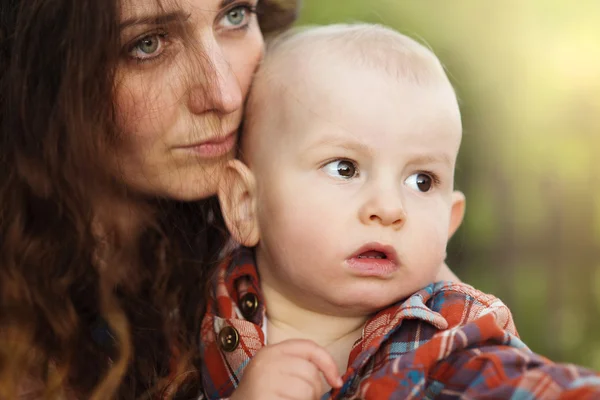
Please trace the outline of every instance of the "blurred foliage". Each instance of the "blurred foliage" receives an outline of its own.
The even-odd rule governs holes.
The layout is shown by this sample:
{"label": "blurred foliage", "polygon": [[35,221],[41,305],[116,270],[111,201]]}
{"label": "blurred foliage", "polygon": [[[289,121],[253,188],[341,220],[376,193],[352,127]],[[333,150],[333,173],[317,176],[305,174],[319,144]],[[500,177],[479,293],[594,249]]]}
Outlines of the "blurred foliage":
{"label": "blurred foliage", "polygon": [[552,0],[507,0],[500,2],[473,0],[436,1],[432,0],[304,0],[300,24],[364,21],[385,24],[413,37],[432,48],[446,67],[460,99],[463,117],[464,134],[457,174],[457,187],[465,192],[468,206],[465,222],[450,244],[449,261],[453,269],[464,281],[501,298],[511,307],[521,336],[532,349],[557,361],[572,362],[600,370],[600,168],[594,159],[600,149],[600,76],[600,1],[584,0],[574,3]]}

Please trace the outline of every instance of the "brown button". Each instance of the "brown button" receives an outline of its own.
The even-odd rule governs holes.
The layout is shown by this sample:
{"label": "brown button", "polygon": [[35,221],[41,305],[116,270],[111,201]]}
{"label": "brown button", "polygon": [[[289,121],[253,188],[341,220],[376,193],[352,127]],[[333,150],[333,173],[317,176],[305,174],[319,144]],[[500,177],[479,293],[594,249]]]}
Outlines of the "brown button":
{"label": "brown button", "polygon": [[219,343],[222,350],[226,352],[232,352],[238,347],[239,343],[239,335],[236,329],[230,326],[225,326],[227,327],[222,328],[218,336]]}
{"label": "brown button", "polygon": [[256,313],[258,309],[259,304],[257,295],[249,292],[242,296],[239,303],[240,308],[243,315],[248,320],[252,318]]}

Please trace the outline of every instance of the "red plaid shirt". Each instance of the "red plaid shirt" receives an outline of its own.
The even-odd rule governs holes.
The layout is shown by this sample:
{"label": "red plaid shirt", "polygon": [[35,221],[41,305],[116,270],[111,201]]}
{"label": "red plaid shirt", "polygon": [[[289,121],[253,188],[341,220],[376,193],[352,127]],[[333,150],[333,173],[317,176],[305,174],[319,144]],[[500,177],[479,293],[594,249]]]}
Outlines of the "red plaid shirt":
{"label": "red plaid shirt", "polygon": [[[482,399],[600,399],[600,375],[577,366],[557,364],[531,352],[518,337],[509,309],[498,299],[463,284],[440,282],[430,285],[409,297],[377,313],[366,322],[360,341],[356,342],[350,353],[347,370],[343,376],[343,388],[326,393],[322,399],[436,399],[473,398]],[[204,361],[202,374],[206,399],[228,398],[240,382],[244,369],[258,351],[265,346],[262,326],[266,313],[252,251],[240,248],[222,266],[212,288],[207,311],[202,324],[201,349]]]}

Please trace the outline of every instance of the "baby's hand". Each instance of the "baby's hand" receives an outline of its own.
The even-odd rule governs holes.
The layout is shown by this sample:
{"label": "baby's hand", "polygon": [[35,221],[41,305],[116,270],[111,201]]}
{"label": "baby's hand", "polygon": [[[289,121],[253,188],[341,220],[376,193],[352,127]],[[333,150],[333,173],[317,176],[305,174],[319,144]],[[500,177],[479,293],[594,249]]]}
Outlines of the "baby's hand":
{"label": "baby's hand", "polygon": [[306,400],[320,399],[324,391],[321,381],[321,372],[329,385],[334,388],[339,388],[343,383],[336,365],[330,354],[323,348],[311,341],[307,340],[291,339],[261,349],[245,369],[243,378],[230,400],[252,400],[257,399],[266,400],[283,399]]}

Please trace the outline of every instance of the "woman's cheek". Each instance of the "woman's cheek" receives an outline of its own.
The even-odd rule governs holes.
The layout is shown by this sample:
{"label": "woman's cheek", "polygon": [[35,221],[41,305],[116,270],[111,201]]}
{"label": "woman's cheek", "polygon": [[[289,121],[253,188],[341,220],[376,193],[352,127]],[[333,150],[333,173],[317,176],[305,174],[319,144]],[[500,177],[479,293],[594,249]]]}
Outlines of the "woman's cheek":
{"label": "woman's cheek", "polygon": [[238,42],[229,49],[231,63],[245,99],[247,95],[255,72],[263,56],[264,50],[264,43],[262,35],[258,29],[255,32],[253,31],[247,41],[245,46],[241,46]]}
{"label": "woman's cheek", "polygon": [[173,118],[174,104],[168,100],[173,98],[173,86],[149,85],[141,75],[137,74],[121,82],[115,91],[115,102],[116,122],[122,138],[129,138],[125,142],[150,145],[150,143],[160,139],[167,132]]}
{"label": "woman's cheek", "polygon": [[133,134],[139,134],[142,126],[144,125],[145,119],[149,116],[151,104],[148,97],[148,89],[142,86],[136,85],[136,79],[128,79],[121,82],[115,91],[115,107],[117,123],[122,134],[132,135]]}

